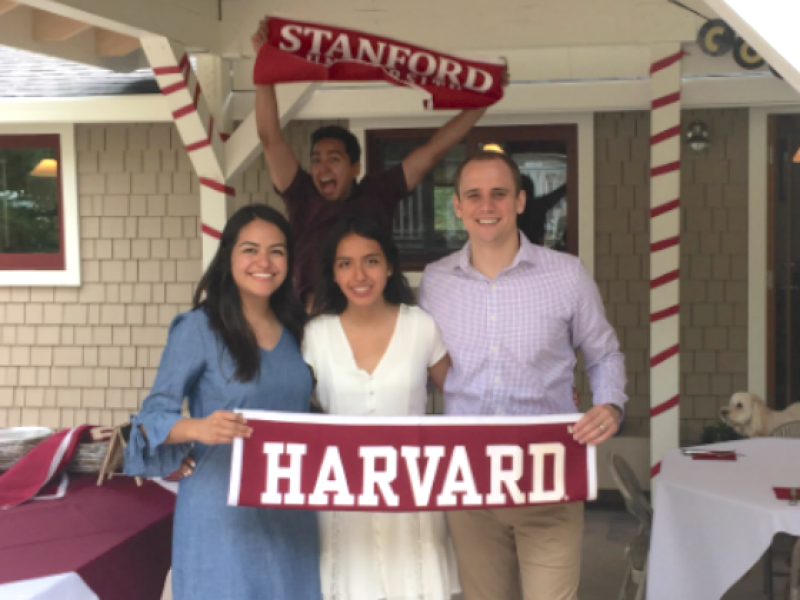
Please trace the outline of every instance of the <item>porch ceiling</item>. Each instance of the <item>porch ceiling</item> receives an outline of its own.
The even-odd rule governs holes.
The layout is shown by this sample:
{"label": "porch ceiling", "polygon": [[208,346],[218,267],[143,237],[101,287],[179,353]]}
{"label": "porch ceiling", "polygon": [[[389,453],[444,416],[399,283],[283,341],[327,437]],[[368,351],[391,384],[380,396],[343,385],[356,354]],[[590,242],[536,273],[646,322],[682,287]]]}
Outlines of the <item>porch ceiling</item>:
{"label": "porch ceiling", "polygon": [[[250,56],[249,36],[266,12],[360,29],[451,52],[510,52],[535,48],[590,47],[600,45],[646,45],[663,41],[693,41],[702,19],[664,0],[496,0],[492,2],[473,0],[405,0],[401,2],[380,0],[273,0],[267,5],[259,0],[137,0],[131,3],[120,0],[0,0],[0,44],[122,71],[144,66],[137,39],[149,35],[165,36],[191,49],[237,58]],[[711,12],[700,0],[684,0],[704,13]]]}

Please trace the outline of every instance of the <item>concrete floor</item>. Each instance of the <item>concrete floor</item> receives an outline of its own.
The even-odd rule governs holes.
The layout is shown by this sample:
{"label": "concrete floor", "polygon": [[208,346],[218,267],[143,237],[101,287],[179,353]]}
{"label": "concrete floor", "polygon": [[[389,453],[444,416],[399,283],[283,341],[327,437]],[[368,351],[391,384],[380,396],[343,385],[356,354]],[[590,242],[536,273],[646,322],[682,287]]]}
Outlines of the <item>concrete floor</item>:
{"label": "concrete floor", "polygon": [[[579,600],[617,600],[624,574],[624,550],[628,542],[636,531],[636,521],[621,508],[599,508],[590,506],[586,510],[582,560],[582,572],[579,593]],[[762,590],[762,570],[760,562],[727,592],[722,600],[769,600]],[[776,578],[774,600],[783,600],[787,597],[785,593],[786,578],[780,579]],[[628,591],[628,599],[634,598],[635,589],[632,585]],[[168,586],[162,600],[171,600]],[[776,564],[775,569],[786,570],[786,565]]]}

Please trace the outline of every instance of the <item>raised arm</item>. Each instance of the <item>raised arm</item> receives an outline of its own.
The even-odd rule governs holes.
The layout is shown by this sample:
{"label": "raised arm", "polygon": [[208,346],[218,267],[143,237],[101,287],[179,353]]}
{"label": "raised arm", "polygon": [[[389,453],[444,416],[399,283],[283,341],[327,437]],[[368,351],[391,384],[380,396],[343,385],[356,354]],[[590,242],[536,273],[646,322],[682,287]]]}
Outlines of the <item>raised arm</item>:
{"label": "raised arm", "polygon": [[408,190],[415,188],[431,168],[453,147],[465,136],[486,111],[486,108],[465,110],[442,126],[430,139],[427,143],[411,152],[403,161],[402,165]]}
{"label": "raised arm", "polygon": [[[257,131],[274,186],[281,192],[285,191],[292,182],[297,172],[298,164],[295,154],[282,135],[279,116],[279,110],[274,85],[258,85],[256,89],[255,111]],[[251,39],[256,55],[267,38],[267,20],[263,19],[259,25],[258,29]]]}

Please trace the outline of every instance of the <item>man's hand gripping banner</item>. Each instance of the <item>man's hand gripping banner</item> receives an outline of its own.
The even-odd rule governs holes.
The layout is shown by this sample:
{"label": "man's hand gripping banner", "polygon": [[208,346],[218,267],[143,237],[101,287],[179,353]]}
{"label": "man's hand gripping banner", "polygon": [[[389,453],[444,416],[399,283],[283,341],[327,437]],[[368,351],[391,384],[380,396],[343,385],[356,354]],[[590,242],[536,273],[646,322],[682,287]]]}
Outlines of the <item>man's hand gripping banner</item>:
{"label": "man's hand gripping banner", "polygon": [[501,508],[594,500],[597,492],[595,447],[580,445],[572,439],[572,426],[582,415],[499,418],[489,417],[378,417],[313,415],[260,411],[243,411],[253,436],[234,441],[228,505],[313,510],[401,512]]}

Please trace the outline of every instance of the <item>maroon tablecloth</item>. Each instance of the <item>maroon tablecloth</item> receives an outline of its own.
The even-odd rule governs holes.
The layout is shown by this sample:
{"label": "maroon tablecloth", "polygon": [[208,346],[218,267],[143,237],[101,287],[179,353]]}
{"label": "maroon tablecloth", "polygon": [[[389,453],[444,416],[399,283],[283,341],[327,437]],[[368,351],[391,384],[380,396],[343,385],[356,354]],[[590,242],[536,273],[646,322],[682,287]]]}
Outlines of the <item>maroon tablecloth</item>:
{"label": "maroon tablecloth", "polygon": [[101,600],[159,600],[170,565],[171,555],[172,517],[176,496],[150,481],[138,488],[134,480],[118,476],[100,487],[95,486],[96,478],[72,476],[66,496],[57,500],[30,502],[12,509],[0,511],[0,584],[76,571]]}

